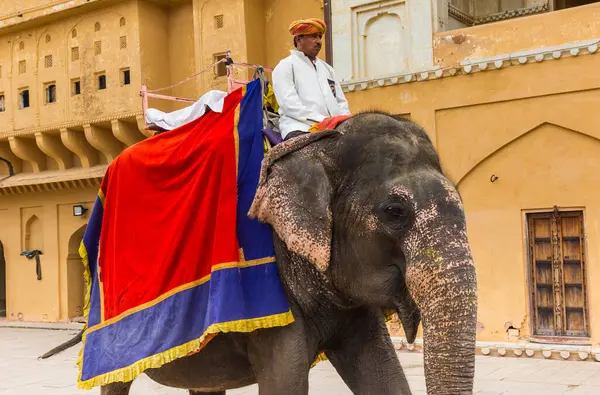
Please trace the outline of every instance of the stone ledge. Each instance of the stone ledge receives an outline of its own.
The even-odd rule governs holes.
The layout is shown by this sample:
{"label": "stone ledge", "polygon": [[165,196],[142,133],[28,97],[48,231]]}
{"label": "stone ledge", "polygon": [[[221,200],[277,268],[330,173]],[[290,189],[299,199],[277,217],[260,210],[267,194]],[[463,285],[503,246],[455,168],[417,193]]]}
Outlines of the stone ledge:
{"label": "stone ledge", "polygon": [[527,51],[522,51],[506,54],[502,54],[491,57],[468,59],[461,61],[459,65],[442,69],[441,67],[430,67],[412,72],[361,80],[342,82],[342,88],[346,93],[394,85],[432,80],[462,75],[473,74],[479,72],[488,71],[546,61],[558,60],[564,58],[595,54],[600,44],[600,39],[595,39],[570,43],[559,46],[545,47]]}
{"label": "stone ledge", "polygon": [[4,320],[0,320],[0,329],[5,328],[37,329],[56,330],[74,330],[79,331],[84,328],[84,324],[75,322],[54,323],[46,322],[35,322],[13,321],[6,320],[2,319]]}
{"label": "stone ledge", "polygon": [[104,116],[103,117],[68,121],[56,124],[20,130],[10,130],[0,131],[0,140],[10,137],[34,135],[35,133],[39,133],[55,131],[62,129],[68,129],[82,127],[86,124],[90,124],[109,123],[115,120],[124,120],[128,119],[133,120],[143,115],[143,111],[135,111],[133,112],[129,112]]}
{"label": "stone ledge", "polygon": [[[478,341],[476,344],[476,355],[483,356],[544,359],[557,360],[564,360],[588,362],[600,362],[600,347],[586,346],[560,345],[555,345],[526,342],[482,342]],[[416,339],[413,344],[409,344],[404,337],[392,337],[392,341],[396,350],[400,352],[412,352],[423,353],[423,339]]]}
{"label": "stone ledge", "polygon": [[12,26],[50,15],[86,5],[87,4],[98,2],[102,0],[56,0],[51,3],[43,4],[14,12],[8,13],[0,16],[0,29]]}

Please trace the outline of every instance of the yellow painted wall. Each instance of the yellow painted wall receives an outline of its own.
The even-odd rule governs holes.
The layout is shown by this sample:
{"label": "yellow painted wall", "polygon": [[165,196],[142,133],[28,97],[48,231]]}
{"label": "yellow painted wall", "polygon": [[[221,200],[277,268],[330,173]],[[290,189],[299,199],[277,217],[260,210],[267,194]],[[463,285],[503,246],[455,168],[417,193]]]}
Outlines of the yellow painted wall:
{"label": "yellow painted wall", "polygon": [[[138,2],[138,9],[139,30],[140,38],[141,78],[142,83],[147,84],[149,90],[161,88],[168,86],[170,82],[170,62],[168,58],[169,54],[169,15],[166,7],[150,2]],[[149,106],[155,108],[165,111],[170,111],[172,104],[166,101],[154,99],[149,99]],[[167,95],[171,95],[170,90],[158,93]]]}
{"label": "yellow painted wall", "polygon": [[[139,111],[140,101],[136,96],[141,80],[138,44],[136,2],[131,0],[100,9],[93,12],[70,15],[46,24],[29,26],[25,25],[20,30],[16,27],[6,33],[0,30],[0,65],[2,72],[0,79],[0,92],[5,94],[7,106],[6,112],[0,114],[0,133],[23,129],[53,125],[63,122],[97,117],[110,114]],[[45,86],[52,81],[57,86],[57,102],[46,105]],[[19,109],[19,91],[23,88],[30,88],[30,108]],[[130,86],[120,86],[120,72],[121,68],[131,68],[132,82]],[[96,73],[106,71],[108,88],[98,92]],[[72,80],[81,79],[81,95],[72,96]],[[94,42],[101,42],[101,53],[96,55],[94,51]],[[75,46],[79,51],[79,60],[72,60],[72,50]],[[19,73],[19,64],[22,60],[26,62],[26,73]],[[120,49],[120,39],[127,36],[127,48]],[[46,67],[46,56],[52,56],[52,67]],[[95,23],[100,23],[100,31],[95,31]],[[125,26],[120,25],[121,18],[125,18]]]}
{"label": "yellow painted wall", "polygon": [[[264,0],[247,0],[244,2],[245,26],[245,34],[247,38],[247,61],[252,64],[258,64],[269,67],[266,62],[267,47],[271,44],[269,39],[265,35],[266,30]],[[253,77],[251,73],[248,77],[249,78]]]}
{"label": "yellow painted wall", "polygon": [[[425,128],[436,145],[445,171],[458,186],[465,203],[468,233],[477,270],[479,290],[479,340],[494,341],[515,340],[508,338],[505,327],[509,323],[520,330],[521,339],[528,339],[532,332],[528,284],[528,264],[525,241],[525,214],[532,210],[552,211],[555,204],[561,209],[583,209],[585,214],[587,286],[591,342],[600,344],[599,321],[600,305],[600,250],[597,245],[600,238],[600,154],[600,120],[594,116],[600,105],[600,75],[591,71],[600,68],[600,55],[589,55],[435,80],[366,90],[347,94],[352,112],[370,109],[380,109],[396,114],[405,114]],[[495,183],[489,182],[492,175],[499,177]]]}
{"label": "yellow painted wall", "polygon": [[[191,2],[173,8],[169,10],[168,33],[168,53],[170,73],[170,83],[181,81],[195,74],[196,70],[194,34],[193,5]],[[171,89],[171,95],[194,99],[198,99],[200,95],[194,80],[192,80]],[[176,102],[172,102],[172,110],[185,107],[189,104]]]}
{"label": "yellow painted wall", "polygon": [[[67,190],[41,194],[28,194],[17,196],[3,196],[0,200],[0,238],[5,246],[7,291],[7,317],[12,320],[37,321],[57,321],[69,318],[68,307],[71,303],[73,313],[71,317],[76,316],[77,306],[81,306],[82,294],[75,291],[83,282],[83,278],[67,277],[68,272],[81,275],[81,268],[67,268],[67,259],[69,252],[69,240],[73,234],[86,223],[86,218],[72,216],[72,204],[83,204],[90,210],[98,190],[89,188]],[[39,249],[43,251],[41,258],[42,280],[38,282],[35,267],[35,260],[29,260],[19,254],[26,249]]]}
{"label": "yellow painted wall", "polygon": [[[289,25],[294,21],[298,19],[311,18],[323,18],[323,5],[321,0],[264,0],[265,18],[265,31],[267,43],[266,52],[266,66],[275,67],[280,60],[288,56],[291,49],[293,49],[293,39],[288,30]],[[318,58],[325,59],[325,52],[327,43],[325,41]]]}

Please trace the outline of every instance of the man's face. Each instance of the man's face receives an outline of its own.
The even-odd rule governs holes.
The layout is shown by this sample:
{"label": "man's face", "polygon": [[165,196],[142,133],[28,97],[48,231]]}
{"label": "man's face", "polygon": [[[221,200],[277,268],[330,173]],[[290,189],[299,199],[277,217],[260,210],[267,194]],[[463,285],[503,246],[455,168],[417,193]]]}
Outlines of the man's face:
{"label": "man's face", "polygon": [[297,38],[297,49],[305,54],[308,58],[316,58],[321,49],[322,45],[322,34],[311,34],[309,35],[304,35]]}

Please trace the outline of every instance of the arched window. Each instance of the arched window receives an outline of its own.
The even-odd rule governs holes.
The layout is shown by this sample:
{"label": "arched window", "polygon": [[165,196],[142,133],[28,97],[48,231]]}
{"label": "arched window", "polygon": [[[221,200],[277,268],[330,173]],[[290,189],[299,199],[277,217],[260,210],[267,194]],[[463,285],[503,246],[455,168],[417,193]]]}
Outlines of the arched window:
{"label": "arched window", "polygon": [[46,104],[48,104],[56,102],[56,85],[53,83],[46,85]]}
{"label": "arched window", "polygon": [[77,30],[75,29],[73,29],[71,33],[72,38],[76,38],[77,36]]}
{"label": "arched window", "polygon": [[51,37],[48,33],[45,38],[45,42],[48,43],[52,42],[51,41]]}
{"label": "arched window", "polygon": [[123,17],[121,17],[120,20],[120,26],[122,27],[126,25],[126,19]]}
{"label": "arched window", "polygon": [[99,22],[96,22],[95,25],[94,29],[96,32],[100,31],[101,27]]}
{"label": "arched window", "polygon": [[24,50],[25,46],[24,41],[21,41],[19,44],[19,50]]}

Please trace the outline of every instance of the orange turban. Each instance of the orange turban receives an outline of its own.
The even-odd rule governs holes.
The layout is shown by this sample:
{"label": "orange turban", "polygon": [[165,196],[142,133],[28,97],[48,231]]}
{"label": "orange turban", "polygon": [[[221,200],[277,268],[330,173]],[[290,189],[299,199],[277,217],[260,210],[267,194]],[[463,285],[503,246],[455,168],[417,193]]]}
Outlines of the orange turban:
{"label": "orange turban", "polygon": [[292,23],[289,27],[290,33],[294,36],[302,35],[319,34],[324,34],[326,30],[326,25],[324,21],[316,18],[310,18],[312,19],[299,20]]}

